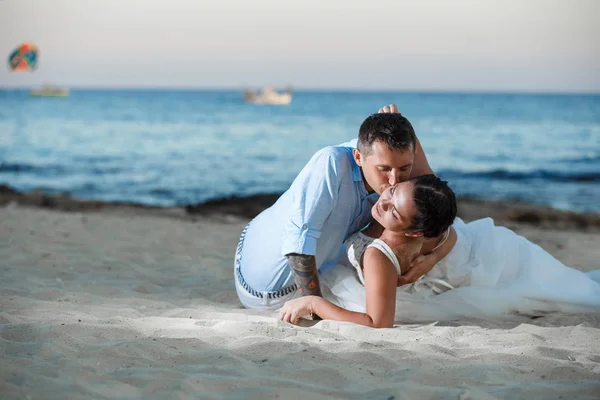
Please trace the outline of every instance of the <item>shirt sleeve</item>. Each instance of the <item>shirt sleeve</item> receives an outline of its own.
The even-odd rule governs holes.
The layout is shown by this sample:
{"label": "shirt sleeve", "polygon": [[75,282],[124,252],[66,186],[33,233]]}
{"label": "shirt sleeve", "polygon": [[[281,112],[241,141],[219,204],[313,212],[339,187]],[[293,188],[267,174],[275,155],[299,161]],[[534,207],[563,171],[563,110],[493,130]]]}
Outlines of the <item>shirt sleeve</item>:
{"label": "shirt sleeve", "polygon": [[282,243],[282,255],[293,253],[311,255],[316,255],[317,243],[321,235],[322,229],[335,206],[340,186],[345,176],[351,176],[351,167],[347,159],[346,151],[335,147],[328,147],[321,150],[314,155],[297,177],[290,188],[292,199],[292,206],[290,212],[289,219],[285,221],[284,237]]}

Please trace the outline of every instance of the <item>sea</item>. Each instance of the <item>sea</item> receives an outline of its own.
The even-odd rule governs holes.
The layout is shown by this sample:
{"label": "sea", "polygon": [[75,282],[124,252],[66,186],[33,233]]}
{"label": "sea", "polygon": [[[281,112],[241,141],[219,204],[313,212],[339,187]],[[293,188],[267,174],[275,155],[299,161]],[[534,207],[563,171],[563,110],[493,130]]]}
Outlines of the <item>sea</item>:
{"label": "sea", "polygon": [[357,137],[359,126],[365,118],[386,104],[395,103],[413,125],[435,172],[449,182],[458,195],[529,202],[567,210],[600,212],[600,95],[584,95],[343,91],[295,91],[291,106],[252,105],[244,102],[240,90],[73,90],[67,98],[30,98],[28,91],[2,89],[0,93],[0,183],[21,191],[39,190],[48,193],[69,193],[76,198],[137,203],[166,207],[193,204],[224,197],[284,192],[314,152],[323,147],[341,143]]}

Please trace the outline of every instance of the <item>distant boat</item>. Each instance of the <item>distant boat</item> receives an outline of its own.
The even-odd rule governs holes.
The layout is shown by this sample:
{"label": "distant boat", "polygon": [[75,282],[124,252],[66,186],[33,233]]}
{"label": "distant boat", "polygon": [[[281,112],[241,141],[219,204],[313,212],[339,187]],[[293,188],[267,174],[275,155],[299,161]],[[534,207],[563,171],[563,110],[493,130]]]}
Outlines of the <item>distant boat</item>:
{"label": "distant boat", "polygon": [[30,96],[41,97],[65,97],[69,96],[69,89],[55,86],[51,85],[44,85],[38,89],[30,89]]}
{"label": "distant boat", "polygon": [[256,104],[281,105],[287,105],[291,103],[292,97],[292,92],[291,88],[286,89],[283,93],[279,93],[270,87],[264,87],[261,92],[256,91],[252,90],[244,90],[243,95],[244,100],[249,103]]}

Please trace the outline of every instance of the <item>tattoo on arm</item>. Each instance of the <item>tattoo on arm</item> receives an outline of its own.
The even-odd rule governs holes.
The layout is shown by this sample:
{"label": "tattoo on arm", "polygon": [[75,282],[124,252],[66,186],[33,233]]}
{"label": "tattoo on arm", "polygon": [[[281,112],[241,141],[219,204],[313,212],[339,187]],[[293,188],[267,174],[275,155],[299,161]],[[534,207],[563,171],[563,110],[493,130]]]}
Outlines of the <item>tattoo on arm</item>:
{"label": "tattoo on arm", "polygon": [[298,293],[302,296],[313,295],[322,296],[319,281],[315,257],[310,255],[297,254],[293,253],[286,256],[290,266],[294,272],[295,278],[295,282],[298,287]]}
{"label": "tattoo on arm", "polygon": [[[315,257],[310,255],[297,254],[294,253],[286,255],[290,267],[294,270],[295,282],[298,288],[298,293],[302,296],[314,295],[322,297],[318,276]],[[313,313],[313,320],[322,320],[319,316]]]}

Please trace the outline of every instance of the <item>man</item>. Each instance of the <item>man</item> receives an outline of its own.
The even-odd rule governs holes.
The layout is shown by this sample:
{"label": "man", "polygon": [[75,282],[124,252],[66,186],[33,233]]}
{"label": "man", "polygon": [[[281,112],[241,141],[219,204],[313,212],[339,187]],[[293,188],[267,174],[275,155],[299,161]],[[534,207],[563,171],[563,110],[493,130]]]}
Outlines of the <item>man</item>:
{"label": "man", "polygon": [[[234,269],[236,290],[242,304],[248,308],[276,309],[282,306],[286,301],[298,296],[313,295],[321,296],[318,271],[335,264],[338,257],[345,256],[342,245],[351,234],[363,228],[371,220],[371,209],[378,197],[386,188],[410,177],[433,173],[420,144],[409,121],[399,113],[396,106],[392,104],[379,110],[379,114],[370,115],[361,125],[358,139],[338,146],[330,146],[318,151],[301,171],[290,187],[273,206],[264,211],[248,224],[242,233],[236,253]],[[409,283],[419,277],[417,269],[401,283]]]}

